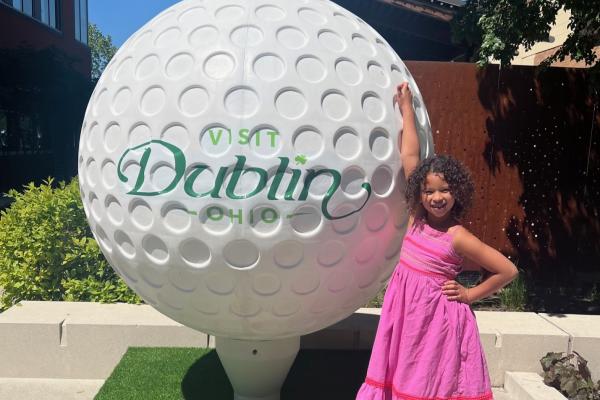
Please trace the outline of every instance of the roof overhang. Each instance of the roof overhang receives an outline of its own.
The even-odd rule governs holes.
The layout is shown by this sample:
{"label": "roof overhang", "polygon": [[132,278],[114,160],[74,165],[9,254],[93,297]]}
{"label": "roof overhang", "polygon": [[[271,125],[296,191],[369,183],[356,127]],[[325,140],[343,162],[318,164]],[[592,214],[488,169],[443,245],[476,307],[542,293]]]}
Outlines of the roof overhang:
{"label": "roof overhang", "polygon": [[463,2],[460,0],[433,0],[429,1],[413,0],[379,0],[386,3],[399,7],[440,20],[448,22],[453,18],[458,8],[463,7]]}

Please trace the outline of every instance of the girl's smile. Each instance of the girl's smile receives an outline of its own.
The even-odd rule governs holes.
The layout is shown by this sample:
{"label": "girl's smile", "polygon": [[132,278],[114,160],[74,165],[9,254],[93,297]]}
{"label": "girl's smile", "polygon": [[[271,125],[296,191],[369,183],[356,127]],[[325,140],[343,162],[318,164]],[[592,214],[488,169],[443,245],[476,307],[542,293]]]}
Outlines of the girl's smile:
{"label": "girl's smile", "polygon": [[450,190],[449,184],[444,179],[443,175],[439,173],[428,173],[423,186],[421,194],[421,203],[431,219],[431,222],[443,222],[456,202]]}

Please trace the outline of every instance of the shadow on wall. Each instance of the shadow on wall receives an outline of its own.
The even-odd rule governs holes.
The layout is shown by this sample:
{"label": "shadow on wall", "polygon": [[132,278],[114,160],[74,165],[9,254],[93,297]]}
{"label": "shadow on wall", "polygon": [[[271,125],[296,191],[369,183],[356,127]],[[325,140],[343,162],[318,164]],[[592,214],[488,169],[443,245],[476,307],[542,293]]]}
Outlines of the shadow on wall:
{"label": "shadow on wall", "polygon": [[[496,175],[503,166],[517,168],[522,190],[518,202],[523,211],[521,216],[510,215],[504,232],[515,250],[517,264],[533,267],[537,283],[553,286],[592,286],[594,279],[600,282],[600,220],[598,216],[600,205],[600,163],[599,159],[600,123],[597,98],[590,94],[590,76],[585,70],[572,70],[560,68],[551,68],[536,75],[533,68],[487,68],[479,71],[479,98],[482,105],[489,113],[486,123],[488,141],[483,155],[492,175]],[[543,274],[538,273],[543,265]]]}

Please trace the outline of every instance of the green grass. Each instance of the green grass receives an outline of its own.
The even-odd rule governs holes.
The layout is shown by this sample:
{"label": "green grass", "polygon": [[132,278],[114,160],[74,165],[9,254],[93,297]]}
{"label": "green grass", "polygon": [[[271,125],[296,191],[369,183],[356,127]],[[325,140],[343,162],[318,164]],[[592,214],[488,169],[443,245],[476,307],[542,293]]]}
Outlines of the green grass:
{"label": "green grass", "polygon": [[[211,400],[233,400],[233,392],[215,349],[181,348],[130,348],[124,356],[94,400],[174,400],[178,399]],[[301,350],[293,365],[283,386],[281,400],[326,400],[342,400],[353,399],[364,378],[367,368],[370,351]]]}
{"label": "green grass", "polygon": [[500,290],[499,295],[502,305],[509,311],[525,311],[527,300],[527,289],[524,276],[523,276],[524,272],[520,271],[519,276],[510,283],[507,286]]}

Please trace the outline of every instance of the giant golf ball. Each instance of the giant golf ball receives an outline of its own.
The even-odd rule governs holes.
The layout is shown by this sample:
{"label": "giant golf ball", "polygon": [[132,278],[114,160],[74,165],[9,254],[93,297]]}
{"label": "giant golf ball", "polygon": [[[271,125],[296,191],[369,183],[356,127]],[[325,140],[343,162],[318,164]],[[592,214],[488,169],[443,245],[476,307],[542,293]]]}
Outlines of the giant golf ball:
{"label": "giant golf ball", "polygon": [[128,285],[156,309],[184,325],[218,336],[255,340],[284,338],[310,333],[345,318],[375,295],[389,278],[397,261],[407,217],[398,144],[401,118],[393,99],[396,84],[408,80],[412,88],[423,156],[431,151],[430,126],[422,98],[408,70],[386,41],[361,19],[332,2],[317,0],[187,0],[170,7],[145,25],[121,47],[99,80],[87,109],[80,139],[79,172],[81,193],[89,223],[104,255]]}

